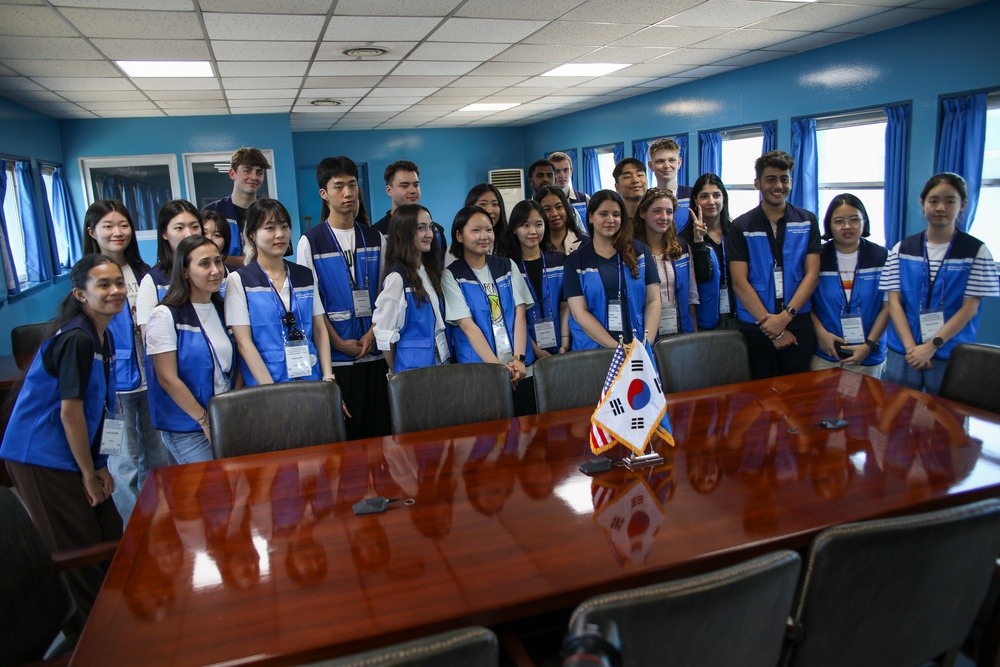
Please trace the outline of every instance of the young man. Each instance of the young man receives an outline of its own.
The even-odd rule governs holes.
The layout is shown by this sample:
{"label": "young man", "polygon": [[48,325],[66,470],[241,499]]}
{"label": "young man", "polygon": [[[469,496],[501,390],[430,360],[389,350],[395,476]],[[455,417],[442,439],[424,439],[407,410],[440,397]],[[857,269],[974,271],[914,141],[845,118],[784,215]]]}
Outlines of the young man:
{"label": "young man", "polygon": [[229,175],[234,184],[232,194],[208,204],[203,208],[218,212],[229,221],[231,232],[231,241],[226,264],[237,268],[243,266],[243,246],[242,233],[244,229],[247,209],[257,198],[257,194],[265,180],[266,172],[271,166],[261,151],[253,147],[242,147],[232,154]]}
{"label": "young man", "polygon": [[690,210],[689,206],[691,190],[689,186],[678,185],[678,175],[683,161],[680,155],[680,146],[671,138],[662,138],[653,142],[649,148],[649,158],[648,166],[654,173],[658,188],[668,190],[674,194],[678,201],[678,206],[674,217],[676,229],[679,234],[688,223]]}
{"label": "young man", "polygon": [[561,152],[554,152],[549,157],[549,161],[553,164],[555,176],[555,186],[562,189],[574,211],[580,229],[584,229],[583,221],[586,217],[586,208],[589,201],[589,195],[572,187],[573,168],[571,159],[568,154]]}
{"label": "young man", "polygon": [[555,169],[552,163],[546,159],[537,159],[529,166],[528,175],[528,179],[532,189],[532,195],[546,185],[552,185],[554,181],[555,177],[554,173]]}
{"label": "young man", "polygon": [[389,223],[392,213],[400,206],[407,204],[420,204],[421,194],[418,165],[408,160],[401,160],[388,165],[384,172],[386,194],[391,198],[391,209],[387,211],[385,216],[372,225],[376,229],[386,236],[389,232]]}
{"label": "young man", "polygon": [[317,168],[317,182],[323,203],[322,214],[324,223],[312,228],[300,238],[297,248],[297,262],[312,269],[318,282],[320,295],[327,316],[326,323],[331,342],[332,364],[351,418],[347,419],[347,439],[386,435],[390,433],[386,374],[388,369],[382,355],[375,347],[371,316],[380,285],[385,249],[385,238],[377,231],[355,221],[360,196],[357,165],[346,156],[324,158]]}
{"label": "young man", "polygon": [[757,159],[754,185],[761,193],[761,204],[733,221],[726,245],[731,282],[737,301],[738,326],[748,341],[752,376],[756,379],[807,371],[817,342],[809,313],[811,296],[819,280],[821,243],[819,227],[815,214],[786,203],[792,184],[793,157],[782,151],[771,151]]}
{"label": "young man", "polygon": [[622,198],[626,206],[630,223],[635,214],[639,203],[648,188],[646,172],[646,167],[636,158],[625,158],[616,164],[612,174],[615,182],[615,189]]}

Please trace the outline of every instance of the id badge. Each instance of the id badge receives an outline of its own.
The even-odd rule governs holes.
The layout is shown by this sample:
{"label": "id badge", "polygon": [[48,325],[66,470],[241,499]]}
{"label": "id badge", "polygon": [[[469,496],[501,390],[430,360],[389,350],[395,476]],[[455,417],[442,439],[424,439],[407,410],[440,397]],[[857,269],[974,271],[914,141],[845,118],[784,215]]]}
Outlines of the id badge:
{"label": "id badge", "polygon": [[783,289],[783,272],[782,268],[775,266],[773,270],[775,289],[775,298],[778,300],[784,300]]}
{"label": "id badge", "polygon": [[557,342],[555,324],[553,320],[549,318],[543,318],[535,321],[534,326],[536,341],[535,341],[539,348],[543,349],[556,348]]}
{"label": "id badge", "polygon": [[719,302],[719,314],[730,314],[730,310],[729,289],[728,285],[720,285]]}
{"label": "id badge", "polygon": [[441,363],[447,363],[450,358],[450,352],[446,336],[445,329],[440,329],[435,334],[435,344],[440,364]]}
{"label": "id badge", "polygon": [[607,305],[607,313],[608,331],[613,331],[624,332],[622,306],[621,302],[618,300],[610,300]]}
{"label": "id badge", "polygon": [[942,310],[934,310],[920,313],[919,320],[922,342],[927,342],[933,339],[945,323],[944,314]]}
{"label": "id badge", "polygon": [[860,316],[842,316],[841,320],[843,336],[849,345],[854,345],[864,343],[865,339],[862,320]]}
{"label": "id badge", "polygon": [[498,358],[507,355],[513,355],[512,345],[506,329],[504,325],[493,323],[493,330],[494,340],[496,348],[495,352]]}
{"label": "id badge", "polygon": [[308,342],[304,340],[298,341],[289,341],[285,346],[285,357],[287,374],[290,379],[295,379],[308,376],[312,374],[311,363]]}
{"label": "id badge", "polygon": [[362,289],[352,290],[354,312],[356,317],[365,317],[369,318],[373,315],[369,291]]}
{"label": "id badge", "polygon": [[116,414],[115,418],[105,417],[102,434],[100,450],[100,455],[121,455],[125,425],[125,420],[120,418],[122,415]]}
{"label": "id badge", "polygon": [[659,335],[667,335],[676,334],[678,331],[677,306],[673,303],[662,305],[659,327]]}

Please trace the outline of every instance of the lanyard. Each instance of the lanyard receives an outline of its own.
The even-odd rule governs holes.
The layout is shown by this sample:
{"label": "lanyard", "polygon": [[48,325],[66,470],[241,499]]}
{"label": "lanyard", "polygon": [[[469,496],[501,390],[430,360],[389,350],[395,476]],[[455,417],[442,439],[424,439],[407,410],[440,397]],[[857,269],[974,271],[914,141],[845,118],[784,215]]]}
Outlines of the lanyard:
{"label": "lanyard", "polygon": [[[545,293],[545,297],[544,301],[547,301],[549,305],[549,319],[553,318],[552,302],[550,296],[547,278],[547,265],[544,257],[544,253],[540,254],[542,265],[542,286]],[[527,271],[523,258],[521,261],[525,281],[536,303],[537,310],[540,317],[544,316],[543,300],[536,295]]]}
{"label": "lanyard", "polygon": [[674,291],[671,290],[670,279],[670,273],[667,266],[668,261],[660,256],[656,256],[654,260],[663,264],[664,287],[663,290],[667,297],[667,302],[670,303],[676,301],[675,294],[672,292],[676,291],[676,269],[671,260],[670,263],[670,268],[674,270],[672,271],[675,279]]}
{"label": "lanyard", "polygon": [[[488,305],[489,307],[489,296],[484,284],[483,284],[478,275],[463,257],[463,261],[465,261],[480,287],[482,289]],[[507,326],[506,319],[502,310],[502,301],[500,305],[501,315],[501,321],[511,343],[513,343],[513,338],[510,331]],[[494,278],[493,283],[496,287],[498,300],[500,299],[499,292],[499,285]],[[489,261],[485,264],[488,271],[489,269]],[[492,322],[492,307],[491,310],[490,308]]]}
{"label": "lanyard", "polygon": [[[921,286],[927,285],[928,289],[926,300],[921,300],[925,305],[925,310],[929,310],[934,288],[938,280],[945,271],[945,265],[951,254],[954,238],[954,234],[950,241],[945,255],[937,272],[932,280],[930,277],[930,262],[927,250],[926,232],[922,232],[922,237],[923,259],[923,280]],[[944,297],[946,290],[946,282],[942,286],[939,306],[943,307]]]}
{"label": "lanyard", "polygon": [[[339,253],[349,279],[352,291],[358,288],[358,280],[352,272],[347,260],[344,252],[335,234],[328,223],[326,226]],[[355,270],[359,269],[359,260],[357,250],[359,239],[363,239],[362,233],[357,222],[355,222]],[[368,277],[366,271],[364,274],[364,289],[368,291]]]}
{"label": "lanyard", "polygon": [[[198,317],[199,327],[206,343],[208,346],[214,361],[224,379],[227,386],[232,386],[232,378],[234,370],[234,364],[232,364],[228,373],[223,369],[215,348],[202,322],[200,317]],[[235,350],[233,350],[233,356],[235,359]],[[231,347],[234,345],[230,339]]]}
{"label": "lanyard", "polygon": [[839,259],[837,263],[838,269],[838,282],[840,286],[842,298],[841,313],[845,313],[849,314],[853,311],[851,303],[857,295],[858,309],[858,313],[861,314],[861,296],[859,290],[858,274],[860,266],[860,245],[857,251],[857,261],[854,268],[852,283],[852,288],[851,297],[848,298],[844,287],[842,278],[840,274]]}
{"label": "lanyard", "polygon": [[[291,310],[296,319],[296,326],[300,327],[304,326],[298,304],[291,281],[287,265],[284,266],[286,277],[286,284],[289,290],[289,303],[291,308],[287,309],[282,302],[273,282],[257,261],[258,267],[265,276],[271,289],[272,298],[279,313],[279,327],[284,342],[287,346],[288,341],[286,333],[286,328],[282,321],[282,316]],[[299,330],[304,334],[304,329]]]}
{"label": "lanyard", "polygon": [[617,294],[619,299],[624,301],[626,297],[623,297],[622,289],[622,285],[623,265],[620,253],[616,253],[617,265],[618,289]]}

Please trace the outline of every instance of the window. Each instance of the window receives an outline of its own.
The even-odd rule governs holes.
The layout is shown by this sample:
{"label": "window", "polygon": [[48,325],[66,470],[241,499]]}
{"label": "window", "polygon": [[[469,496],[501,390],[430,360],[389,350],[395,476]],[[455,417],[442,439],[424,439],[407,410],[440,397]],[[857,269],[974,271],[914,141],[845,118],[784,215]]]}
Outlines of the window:
{"label": "window", "polygon": [[57,254],[57,274],[67,273],[82,256],[82,246],[73,209],[69,201],[65,179],[62,169],[55,165],[41,164],[42,182],[46,197],[47,208],[52,225],[51,229],[54,237]]}
{"label": "window", "polygon": [[600,183],[602,189],[615,190],[615,180],[613,176],[613,172],[616,165],[616,161],[611,147],[598,149],[598,162],[601,180]]}
{"label": "window", "polygon": [[181,196],[175,155],[171,154],[155,155],[127,156],[101,158],[80,158],[80,164],[88,206],[98,199],[120,199],[130,211],[137,230],[136,237],[141,240],[155,239],[156,214],[164,203]]}
{"label": "window", "polygon": [[863,202],[868,213],[870,226],[870,241],[881,245],[885,245],[884,204],[885,145],[886,120],[883,110],[879,110],[816,119],[816,134],[818,165],[819,209],[816,213],[821,222],[832,199],[838,194],[849,192],[856,196]]}
{"label": "window", "polygon": [[[234,151],[220,151],[208,153],[183,153],[183,159],[187,197],[199,209],[216,200],[231,195],[233,190],[233,183],[229,175],[231,157]],[[258,189],[257,198],[277,198],[275,175],[273,166],[275,162],[272,149],[262,149],[263,154],[272,167],[266,173],[263,185]]]}
{"label": "window", "polygon": [[754,166],[757,159],[762,155],[763,133],[759,127],[749,128],[722,132],[722,167],[720,176],[725,184],[729,198],[729,212],[733,219],[757,206],[760,200],[758,191],[754,188],[755,172]]}
{"label": "window", "polygon": [[11,257],[4,256],[4,272],[8,274],[7,285],[9,291],[15,291],[15,286],[10,278],[15,275],[22,288],[27,281],[26,253],[24,235],[18,199],[18,189],[15,174],[14,161],[7,161],[5,165],[6,175],[6,188],[3,200],[3,209],[6,237],[11,253]]}
{"label": "window", "polygon": [[985,243],[996,261],[1000,262],[1000,225],[996,222],[1000,214],[1000,93],[988,96],[988,104],[982,182],[976,216],[970,232]]}

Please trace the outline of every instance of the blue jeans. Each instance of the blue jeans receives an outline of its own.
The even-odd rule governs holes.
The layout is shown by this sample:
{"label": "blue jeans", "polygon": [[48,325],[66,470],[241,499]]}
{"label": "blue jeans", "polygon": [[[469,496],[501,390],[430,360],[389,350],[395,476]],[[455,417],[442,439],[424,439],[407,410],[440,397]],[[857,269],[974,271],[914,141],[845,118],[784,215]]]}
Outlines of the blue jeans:
{"label": "blue jeans", "polygon": [[182,432],[160,431],[163,442],[170,453],[176,460],[180,464],[208,461],[214,459],[211,445],[203,431],[191,432]]}
{"label": "blue jeans", "polygon": [[932,368],[927,370],[915,370],[906,361],[904,355],[888,349],[886,359],[885,380],[920,391],[938,396],[947,361],[934,358],[931,362]]}
{"label": "blue jeans", "polygon": [[137,391],[118,394],[119,405],[125,422],[121,454],[109,457],[108,464],[109,471],[115,481],[114,502],[125,525],[127,523],[147,474],[150,469],[174,464],[175,462],[162,443],[159,433],[152,425],[150,416],[147,390]]}

